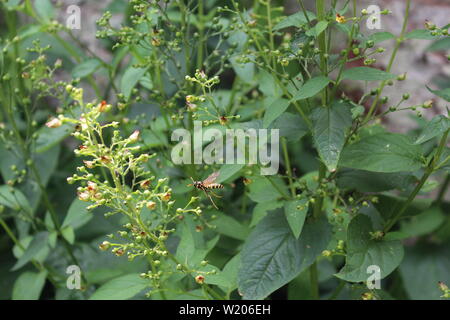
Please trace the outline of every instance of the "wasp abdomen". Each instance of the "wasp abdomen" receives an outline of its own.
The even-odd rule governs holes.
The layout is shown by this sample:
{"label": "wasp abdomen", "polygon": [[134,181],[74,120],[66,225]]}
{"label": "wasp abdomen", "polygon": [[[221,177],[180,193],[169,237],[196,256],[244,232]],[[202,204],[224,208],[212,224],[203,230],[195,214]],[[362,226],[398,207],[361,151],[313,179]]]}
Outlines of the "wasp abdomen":
{"label": "wasp abdomen", "polygon": [[210,189],[221,189],[225,187],[221,184],[210,184],[212,185],[208,185],[207,188]]}

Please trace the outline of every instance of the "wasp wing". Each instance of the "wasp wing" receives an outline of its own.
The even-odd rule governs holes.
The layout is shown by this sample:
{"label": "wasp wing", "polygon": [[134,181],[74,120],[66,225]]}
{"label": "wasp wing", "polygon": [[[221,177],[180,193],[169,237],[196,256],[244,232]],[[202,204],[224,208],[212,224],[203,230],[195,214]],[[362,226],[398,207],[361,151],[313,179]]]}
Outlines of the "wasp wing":
{"label": "wasp wing", "polygon": [[205,187],[207,187],[212,184],[215,183],[216,180],[219,175],[219,173],[218,171],[213,173],[209,176],[202,182]]}

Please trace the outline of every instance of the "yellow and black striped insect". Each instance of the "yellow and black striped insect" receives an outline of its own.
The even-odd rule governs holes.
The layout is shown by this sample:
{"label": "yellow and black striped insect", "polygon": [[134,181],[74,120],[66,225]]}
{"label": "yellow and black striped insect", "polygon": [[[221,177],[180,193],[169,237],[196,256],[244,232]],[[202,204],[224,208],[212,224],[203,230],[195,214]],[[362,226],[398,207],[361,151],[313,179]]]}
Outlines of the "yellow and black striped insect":
{"label": "yellow and black striped insect", "polygon": [[210,200],[215,208],[218,209],[211,196],[212,195],[217,198],[221,198],[222,197],[216,194],[211,190],[218,189],[222,189],[225,187],[221,184],[215,182],[218,176],[219,176],[219,172],[214,172],[204,180],[202,181],[196,181],[191,177],[193,184],[188,185],[190,186],[194,186],[197,190],[202,190],[205,194]]}

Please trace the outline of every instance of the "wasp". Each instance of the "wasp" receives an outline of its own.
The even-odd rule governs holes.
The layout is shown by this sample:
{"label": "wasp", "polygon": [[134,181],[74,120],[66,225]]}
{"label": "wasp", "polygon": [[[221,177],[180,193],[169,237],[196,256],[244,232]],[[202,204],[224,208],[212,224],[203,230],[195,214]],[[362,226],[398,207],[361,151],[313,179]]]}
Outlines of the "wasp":
{"label": "wasp", "polygon": [[215,182],[218,176],[219,176],[219,172],[214,172],[204,180],[202,181],[195,181],[191,176],[191,179],[193,183],[188,186],[193,186],[197,189],[203,191],[207,197],[208,197],[215,208],[218,209],[211,196],[212,195],[218,198],[223,198],[212,191],[214,189],[222,189],[225,187],[221,184]]}

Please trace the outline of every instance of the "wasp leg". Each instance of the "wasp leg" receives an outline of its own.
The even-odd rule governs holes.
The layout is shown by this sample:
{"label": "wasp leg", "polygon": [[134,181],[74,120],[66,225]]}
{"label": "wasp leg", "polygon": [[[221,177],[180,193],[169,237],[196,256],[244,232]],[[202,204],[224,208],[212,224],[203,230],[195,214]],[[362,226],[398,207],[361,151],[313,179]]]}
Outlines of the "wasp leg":
{"label": "wasp leg", "polygon": [[224,198],[222,196],[218,195],[212,191],[211,190],[209,191],[214,197],[219,198]]}
{"label": "wasp leg", "polygon": [[204,191],[206,196],[209,198],[213,205],[217,210],[219,210],[217,206],[214,202],[212,198],[209,193],[210,192],[205,191],[207,190],[202,190]]}

